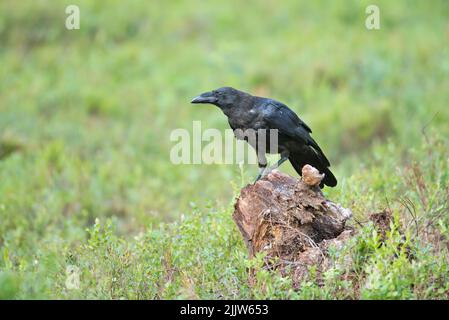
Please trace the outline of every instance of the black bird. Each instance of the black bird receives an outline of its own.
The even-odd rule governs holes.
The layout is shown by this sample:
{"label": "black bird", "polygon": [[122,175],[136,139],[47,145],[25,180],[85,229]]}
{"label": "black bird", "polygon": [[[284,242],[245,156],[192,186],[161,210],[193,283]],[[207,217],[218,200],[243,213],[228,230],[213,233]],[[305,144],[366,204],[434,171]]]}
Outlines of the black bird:
{"label": "black bird", "polygon": [[[190,103],[201,104],[213,104],[220,108],[228,118],[229,125],[233,129],[237,139],[244,139],[257,150],[260,172],[256,181],[272,169],[266,170],[267,163],[265,153],[280,153],[281,157],[274,167],[278,167],[288,159],[298,174],[302,176],[302,167],[307,164],[311,165],[326,175],[320,185],[321,189],[326,185],[332,187],[337,186],[337,181],[333,173],[329,170],[330,164],[320,147],[310,135],[312,131],[291,109],[284,104],[273,99],[255,96],[249,94],[230,87],[223,87],[200,95],[193,99]],[[265,129],[277,129],[278,136],[277,147],[274,152],[270,148],[269,133],[266,134],[265,146],[263,150],[256,140],[241,135],[241,132],[250,129],[254,130]]]}

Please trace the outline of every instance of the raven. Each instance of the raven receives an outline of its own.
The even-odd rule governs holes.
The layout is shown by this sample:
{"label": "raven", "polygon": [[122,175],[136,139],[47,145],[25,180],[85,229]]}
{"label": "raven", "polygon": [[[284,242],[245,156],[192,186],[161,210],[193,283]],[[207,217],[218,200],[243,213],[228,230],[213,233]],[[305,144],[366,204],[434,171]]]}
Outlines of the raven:
{"label": "raven", "polygon": [[[256,181],[273,169],[279,166],[288,159],[298,174],[302,176],[302,167],[307,164],[312,165],[325,175],[320,185],[321,189],[326,185],[332,187],[337,186],[337,181],[333,173],[329,170],[330,164],[320,147],[310,135],[312,131],[291,109],[284,104],[273,99],[255,96],[249,94],[230,87],[223,87],[212,91],[204,93],[194,98],[190,103],[199,104],[213,104],[220,108],[227,117],[230,126],[238,139],[242,139],[236,132],[250,129],[255,130],[266,129],[264,130],[277,129],[277,147],[273,153],[280,153],[281,158],[274,166],[267,169],[267,164],[265,153],[268,147],[260,152],[260,146],[255,142],[248,141],[247,137],[242,137],[257,150],[260,173]],[[265,146],[270,144],[269,138],[266,137]]]}

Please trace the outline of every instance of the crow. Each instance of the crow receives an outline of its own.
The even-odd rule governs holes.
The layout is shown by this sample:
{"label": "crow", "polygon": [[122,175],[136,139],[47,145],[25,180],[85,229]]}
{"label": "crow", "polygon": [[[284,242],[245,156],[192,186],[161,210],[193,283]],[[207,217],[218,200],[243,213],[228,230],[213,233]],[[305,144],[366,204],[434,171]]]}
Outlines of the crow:
{"label": "crow", "polygon": [[[276,100],[252,95],[230,87],[224,87],[204,93],[194,98],[190,103],[199,104],[212,104],[220,108],[227,117],[230,125],[237,139],[244,139],[257,151],[260,172],[255,182],[275,168],[279,166],[288,159],[298,174],[302,176],[302,169],[304,165],[309,164],[316,168],[325,175],[320,185],[321,189],[326,185],[334,188],[338,183],[333,173],[329,170],[330,164],[323,152],[311,135],[312,131],[291,109],[284,104]],[[270,134],[266,134],[261,139],[248,139],[247,135],[241,134],[249,129],[257,132],[261,129],[269,130],[273,129],[277,130],[277,146],[270,149]],[[282,158],[273,166],[268,169],[265,153],[279,153]],[[260,140],[266,144],[261,147]]]}

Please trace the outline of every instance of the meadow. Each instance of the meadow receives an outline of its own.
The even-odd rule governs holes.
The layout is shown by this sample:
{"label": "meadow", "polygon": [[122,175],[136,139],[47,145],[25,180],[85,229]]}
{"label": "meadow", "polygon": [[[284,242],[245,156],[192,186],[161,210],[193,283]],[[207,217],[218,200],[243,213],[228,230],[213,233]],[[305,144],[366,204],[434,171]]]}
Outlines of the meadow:
{"label": "meadow", "polygon": [[[373,1],[128,1],[5,0],[0,3],[0,299],[278,299],[449,299],[449,1],[376,1],[381,15],[381,30],[367,30],[365,8]],[[192,121],[200,120],[203,128],[228,129],[227,120],[216,107],[191,105],[190,100],[200,93],[225,85],[279,100],[290,106],[313,130],[313,136],[325,151],[339,180],[338,187],[323,189],[327,197],[354,211],[357,234],[342,252],[334,252],[334,266],[318,279],[313,270],[298,291],[292,289],[290,278],[272,274],[260,267],[261,256],[250,261],[240,235],[231,217],[236,195],[258,174],[256,165],[176,165],[170,162],[170,133],[177,128],[192,129]],[[366,216],[389,208],[394,214],[391,229],[384,244]],[[76,3],[81,11],[80,30],[65,29],[65,7]],[[256,282],[248,282],[248,268],[256,269]],[[287,162],[280,170],[296,176]],[[349,255],[353,258],[350,265],[341,262]]]}

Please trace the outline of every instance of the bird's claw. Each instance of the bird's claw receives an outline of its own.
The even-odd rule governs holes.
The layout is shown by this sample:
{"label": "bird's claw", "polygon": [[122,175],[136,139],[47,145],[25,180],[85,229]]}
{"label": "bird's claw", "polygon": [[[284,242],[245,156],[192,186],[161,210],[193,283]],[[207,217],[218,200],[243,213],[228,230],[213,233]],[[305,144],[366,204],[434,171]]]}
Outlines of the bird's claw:
{"label": "bird's claw", "polygon": [[272,170],[268,170],[268,171],[265,169],[261,171],[256,178],[254,182],[254,184],[262,178],[269,174],[271,171]]}

